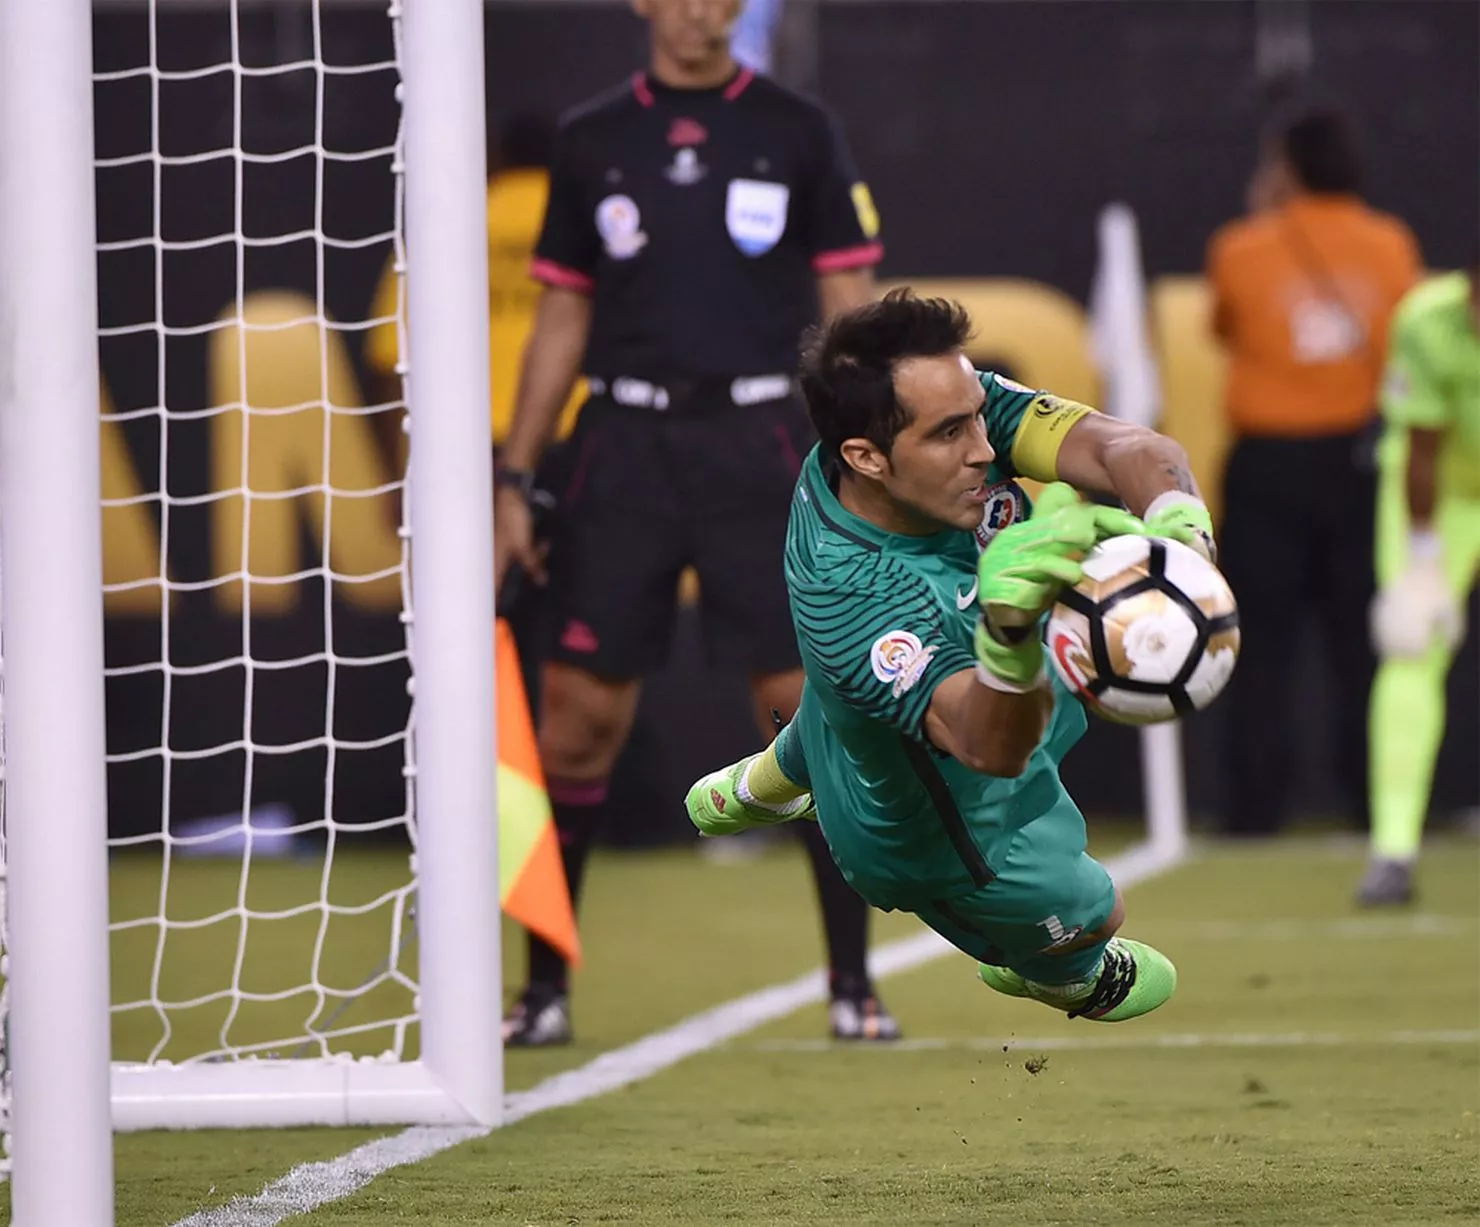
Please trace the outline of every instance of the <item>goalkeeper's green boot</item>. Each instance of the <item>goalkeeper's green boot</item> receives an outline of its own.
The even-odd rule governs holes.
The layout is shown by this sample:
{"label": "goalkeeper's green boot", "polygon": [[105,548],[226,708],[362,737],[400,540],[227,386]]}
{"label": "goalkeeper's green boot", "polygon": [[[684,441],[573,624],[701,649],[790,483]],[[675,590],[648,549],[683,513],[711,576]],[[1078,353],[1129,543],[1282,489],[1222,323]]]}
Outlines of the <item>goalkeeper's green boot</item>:
{"label": "goalkeeper's green boot", "polygon": [[1153,948],[1140,942],[1116,937],[1108,942],[1100,972],[1093,986],[1081,996],[1062,999],[1037,991],[1029,981],[1006,967],[981,965],[978,972],[982,981],[995,990],[1009,996],[1033,999],[1067,1012],[1070,1018],[1082,1017],[1098,1021],[1118,1022],[1148,1013],[1166,1002],[1176,988],[1176,969],[1170,960]]}
{"label": "goalkeeper's green boot", "polygon": [[752,755],[718,771],[706,775],[692,785],[686,797],[686,808],[691,821],[703,836],[729,835],[757,827],[774,825],[798,819],[815,820],[815,804],[810,793],[803,794],[779,810],[746,803],[738,794],[738,784],[745,769],[756,756]]}
{"label": "goalkeeper's green boot", "polygon": [[1031,996],[1026,981],[1017,973],[1006,967],[987,964],[979,964],[979,977],[987,986],[1000,993],[1011,997],[1026,998]]}

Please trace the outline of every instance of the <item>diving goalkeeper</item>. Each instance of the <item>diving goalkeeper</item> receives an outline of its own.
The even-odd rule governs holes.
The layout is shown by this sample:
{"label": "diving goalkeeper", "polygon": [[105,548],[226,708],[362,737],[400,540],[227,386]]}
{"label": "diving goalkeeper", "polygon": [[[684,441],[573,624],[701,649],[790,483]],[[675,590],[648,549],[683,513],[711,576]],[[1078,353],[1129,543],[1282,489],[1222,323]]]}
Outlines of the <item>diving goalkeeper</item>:
{"label": "diving goalkeeper", "polygon": [[[696,782],[686,799],[691,819],[703,834],[718,835],[789,819],[816,817],[843,875],[874,906],[910,911],[981,964],[981,979],[1000,993],[1034,999],[1078,1017],[1115,1022],[1146,1013],[1169,999],[1177,978],[1170,960],[1146,945],[1116,937],[1125,908],[1105,868],[1086,855],[1085,821],[1059,779],[1059,762],[1087,727],[1083,706],[1044,669],[1040,624],[1062,586],[1080,579],[1080,558],[1107,536],[1151,532],[1212,553],[1211,523],[1179,445],[1163,436],[973,368],[964,351],[971,325],[958,304],[899,292],[836,317],[812,339],[803,360],[802,387],[819,442],[804,464],[793,500],[786,550],[786,580],[807,680],[800,711],[768,749]],[[1115,496],[1136,513],[1081,501],[1074,488]],[[1017,477],[1049,482],[1032,512]]]}
{"label": "diving goalkeeper", "polygon": [[1382,398],[1386,428],[1380,468],[1376,565],[1379,591],[1373,610],[1374,642],[1381,660],[1370,702],[1372,834],[1370,863],[1356,897],[1363,906],[1403,905],[1413,898],[1413,874],[1445,720],[1445,679],[1463,630],[1462,608],[1480,565],[1480,268],[1439,277],[1411,291],[1398,308],[1391,329],[1389,364]]}

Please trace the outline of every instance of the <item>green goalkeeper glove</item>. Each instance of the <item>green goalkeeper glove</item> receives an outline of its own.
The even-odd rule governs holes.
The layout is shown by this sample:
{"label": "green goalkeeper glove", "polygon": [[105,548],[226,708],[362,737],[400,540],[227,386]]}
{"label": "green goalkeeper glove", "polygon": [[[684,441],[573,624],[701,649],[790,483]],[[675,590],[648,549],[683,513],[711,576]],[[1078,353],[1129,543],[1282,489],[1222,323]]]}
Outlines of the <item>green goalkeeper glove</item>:
{"label": "green goalkeeper glove", "polygon": [[1203,501],[1192,494],[1181,491],[1170,491],[1159,496],[1147,507],[1144,518],[1147,535],[1175,540],[1196,550],[1210,562],[1216,563],[1217,554],[1210,513]]}
{"label": "green goalkeeper glove", "polygon": [[1146,528],[1139,519],[1122,510],[1083,502],[1073,488],[1061,482],[1044,487],[1030,519],[1001,531],[981,555],[978,566],[978,597],[983,613],[973,637],[976,657],[987,673],[1013,691],[1030,689],[1042,671],[1042,643],[1033,628],[1054,602],[1062,585],[1076,585],[1082,577],[1081,559],[1100,541],[1119,535],[1146,535]]}

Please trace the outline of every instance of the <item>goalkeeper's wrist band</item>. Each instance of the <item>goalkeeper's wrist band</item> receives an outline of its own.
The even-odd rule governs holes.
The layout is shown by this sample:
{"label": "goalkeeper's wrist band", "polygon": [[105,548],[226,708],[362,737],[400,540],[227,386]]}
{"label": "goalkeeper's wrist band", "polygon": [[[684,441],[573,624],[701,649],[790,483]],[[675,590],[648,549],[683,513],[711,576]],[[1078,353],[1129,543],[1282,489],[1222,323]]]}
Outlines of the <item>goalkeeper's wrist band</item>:
{"label": "goalkeeper's wrist band", "polygon": [[1193,494],[1182,490],[1168,490],[1157,496],[1145,509],[1141,517],[1146,522],[1159,513],[1171,507],[1183,505],[1195,506],[1207,512],[1205,501]]}
{"label": "goalkeeper's wrist band", "polygon": [[1039,688],[1045,680],[1046,674],[1041,662],[1036,676],[1026,684],[1020,684],[1001,677],[979,662],[975,666],[976,679],[986,687],[1006,694],[1023,694],[1031,692]]}
{"label": "goalkeeper's wrist band", "polygon": [[1410,530],[1408,547],[1410,559],[1416,562],[1428,562],[1441,559],[1443,554],[1443,544],[1438,532],[1431,527],[1420,528],[1416,527]]}
{"label": "goalkeeper's wrist band", "polygon": [[974,636],[977,678],[983,685],[1004,693],[1021,694],[1035,689],[1044,679],[1044,663],[1042,641],[1034,635],[1020,645],[1008,646],[995,637],[988,619],[980,618]]}

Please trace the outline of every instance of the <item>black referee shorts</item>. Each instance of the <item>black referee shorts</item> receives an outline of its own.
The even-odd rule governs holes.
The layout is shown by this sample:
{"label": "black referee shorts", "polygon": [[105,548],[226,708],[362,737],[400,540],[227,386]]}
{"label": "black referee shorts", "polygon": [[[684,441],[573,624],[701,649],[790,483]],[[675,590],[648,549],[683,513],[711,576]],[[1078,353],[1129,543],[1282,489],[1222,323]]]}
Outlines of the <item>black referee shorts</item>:
{"label": "black referee shorts", "polygon": [[664,411],[619,405],[606,396],[588,399],[565,453],[549,558],[549,657],[612,679],[636,678],[662,667],[670,650],[681,572],[691,565],[699,576],[702,635],[711,664],[753,673],[777,673],[800,665],[784,582],[783,550],[791,497],[802,459],[814,441],[805,411],[795,398],[737,407],[726,394]]}

